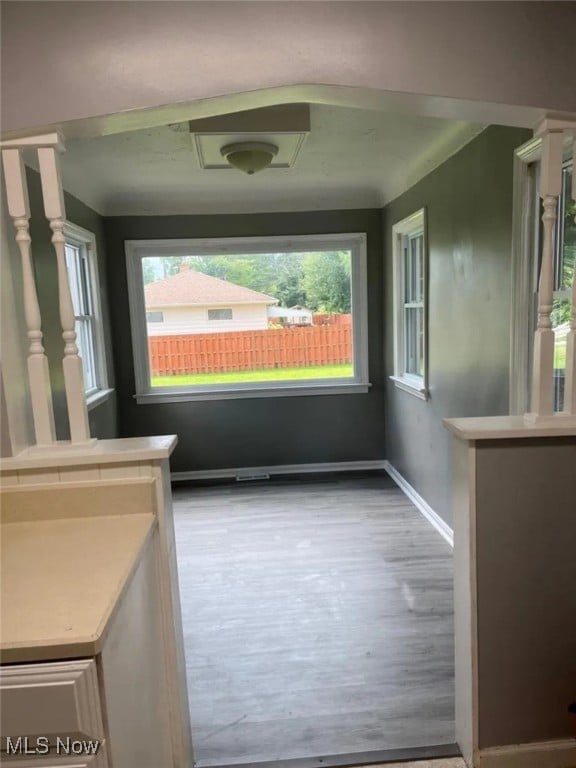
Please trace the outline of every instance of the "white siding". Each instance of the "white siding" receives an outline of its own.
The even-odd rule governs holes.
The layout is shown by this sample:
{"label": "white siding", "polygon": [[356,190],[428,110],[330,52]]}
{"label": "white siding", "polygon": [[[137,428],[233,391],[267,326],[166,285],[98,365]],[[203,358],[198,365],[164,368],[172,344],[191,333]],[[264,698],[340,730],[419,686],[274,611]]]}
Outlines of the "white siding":
{"label": "white siding", "polygon": [[[181,335],[195,333],[207,333],[250,330],[262,330],[268,327],[267,308],[265,304],[248,304],[236,305],[218,306],[173,307],[169,308],[153,307],[146,307],[146,312],[163,312],[164,322],[147,323],[148,336],[171,335]],[[208,320],[208,309],[225,309],[226,307],[232,309],[232,320]]]}

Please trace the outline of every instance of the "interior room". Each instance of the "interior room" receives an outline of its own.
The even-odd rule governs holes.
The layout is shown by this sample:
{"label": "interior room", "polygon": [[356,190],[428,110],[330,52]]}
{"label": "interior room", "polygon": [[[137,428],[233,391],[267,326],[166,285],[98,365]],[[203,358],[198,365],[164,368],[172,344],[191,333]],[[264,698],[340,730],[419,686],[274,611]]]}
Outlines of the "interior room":
{"label": "interior room", "polygon": [[[561,78],[549,83],[569,59],[570,45],[546,46],[539,35],[576,22],[571,3],[466,4],[365,2],[183,3],[5,2],[1,330],[2,628],[2,755],[15,768],[65,755],[62,736],[73,733],[90,768],[368,766],[414,761],[453,768],[575,768],[573,610],[576,419],[576,179],[576,102]],[[397,43],[411,26],[431,67],[416,80]],[[267,75],[229,30],[260,29]],[[512,69],[536,43],[549,54],[546,73],[530,62],[519,79]],[[65,28],[71,36],[74,72],[66,67],[49,31]],[[195,78],[184,64],[189,46],[183,28],[197,41]],[[449,48],[440,19],[462,32],[455,50]],[[497,22],[508,44],[507,54],[488,31]],[[390,45],[383,51],[371,29],[388,29]],[[39,67],[46,69],[51,99],[39,88]],[[153,50],[164,58],[165,74],[148,60]],[[307,45],[292,45],[303,18]],[[484,47],[461,48],[474,32]],[[424,41],[434,19],[434,44]]]}
{"label": "interior room", "polygon": [[[253,764],[302,759],[369,761],[406,756],[449,756],[459,751],[455,744],[451,528],[448,508],[430,523],[385,472],[383,396],[387,377],[379,350],[383,349],[383,240],[390,241],[383,202],[400,198],[406,187],[431,173],[457,174],[460,162],[481,166],[489,154],[497,153],[485,184],[487,191],[499,160],[528,134],[524,131],[482,125],[339,107],[299,105],[248,112],[257,140],[282,143],[296,117],[302,144],[290,168],[267,168],[253,177],[231,166],[204,168],[197,136],[209,136],[224,146],[247,137],[245,113],[104,137],[72,140],[62,158],[62,176],[70,222],[102,234],[94,249],[105,253],[106,281],[99,290],[108,308],[111,346],[119,356],[112,362],[120,435],[133,436],[175,431],[179,443],[171,460],[177,552],[192,730],[198,766]],[[282,391],[242,392],[242,399],[219,399],[218,392],[182,393],[179,377],[135,400],[132,344],[146,347],[156,339],[185,339],[194,327],[192,319],[138,342],[134,336],[127,243],[149,242],[152,253],[176,260],[181,241],[217,237],[230,250],[238,237],[333,236],[362,233],[366,250],[367,386],[336,382],[340,389],[288,396]],[[38,215],[43,231],[32,231],[36,259],[45,258],[38,301],[53,304],[54,272],[49,230]],[[41,185],[35,168],[27,170],[32,213],[42,210]],[[110,398],[88,411],[104,436]],[[416,195],[391,222],[430,205],[416,188]],[[176,279],[158,272],[149,286],[161,286]],[[218,334],[232,344],[238,326]],[[403,397],[421,402],[420,396],[401,390]],[[266,560],[273,546],[277,570]],[[243,633],[242,654],[235,645]],[[271,122],[277,133],[262,130]],[[162,256],[144,256],[152,264]],[[165,297],[158,307],[166,314]]]}

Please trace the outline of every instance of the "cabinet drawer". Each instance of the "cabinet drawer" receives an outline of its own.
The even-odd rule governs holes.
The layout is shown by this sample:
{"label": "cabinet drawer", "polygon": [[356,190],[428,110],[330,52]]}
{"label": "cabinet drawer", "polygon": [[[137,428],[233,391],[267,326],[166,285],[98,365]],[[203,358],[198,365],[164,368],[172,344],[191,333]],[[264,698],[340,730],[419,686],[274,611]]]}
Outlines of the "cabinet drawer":
{"label": "cabinet drawer", "polygon": [[[104,737],[96,665],[93,659],[77,661],[9,666],[0,669],[0,732],[2,736],[2,750],[7,750],[7,736],[13,744],[18,737],[28,737],[32,746],[36,737],[47,737],[51,745],[55,745],[58,737],[102,741]],[[77,755],[75,765],[89,765],[88,755]]]}

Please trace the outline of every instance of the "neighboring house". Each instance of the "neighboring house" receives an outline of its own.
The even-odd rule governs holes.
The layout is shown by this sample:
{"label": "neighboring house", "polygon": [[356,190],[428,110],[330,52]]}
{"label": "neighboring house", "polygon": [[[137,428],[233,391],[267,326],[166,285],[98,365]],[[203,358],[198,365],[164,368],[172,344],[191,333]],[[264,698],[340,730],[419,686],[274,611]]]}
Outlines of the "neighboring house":
{"label": "neighboring house", "polygon": [[262,330],[268,327],[268,308],[278,301],[273,297],[188,268],[184,264],[177,274],[146,285],[144,291],[148,334],[156,336],[233,331]]}
{"label": "neighboring house", "polygon": [[285,325],[313,325],[313,312],[301,306],[297,305],[289,308],[285,307],[273,306],[268,307],[268,317],[271,322],[280,322]]}

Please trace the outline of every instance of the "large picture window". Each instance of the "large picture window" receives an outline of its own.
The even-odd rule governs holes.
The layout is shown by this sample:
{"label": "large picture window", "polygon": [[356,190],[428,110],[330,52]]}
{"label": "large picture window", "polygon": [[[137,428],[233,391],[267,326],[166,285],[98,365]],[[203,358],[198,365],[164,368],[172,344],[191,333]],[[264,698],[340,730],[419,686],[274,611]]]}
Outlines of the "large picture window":
{"label": "large picture window", "polygon": [[130,241],[126,246],[137,397],[140,402],[300,394],[321,394],[368,391],[365,234],[345,234],[292,237],[143,241]]}
{"label": "large picture window", "polygon": [[426,298],[426,282],[427,267],[425,229],[425,215],[423,209],[393,225],[394,303],[395,369],[392,379],[401,388],[424,399],[427,395]]}

